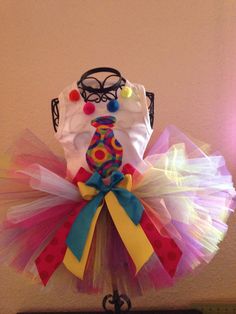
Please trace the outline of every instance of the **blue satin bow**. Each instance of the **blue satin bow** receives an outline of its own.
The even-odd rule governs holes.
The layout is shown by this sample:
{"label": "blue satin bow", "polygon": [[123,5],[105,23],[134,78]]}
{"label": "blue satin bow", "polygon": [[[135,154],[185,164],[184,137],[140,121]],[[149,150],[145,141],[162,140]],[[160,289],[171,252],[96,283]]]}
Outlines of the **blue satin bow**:
{"label": "blue satin bow", "polygon": [[81,259],[92,220],[96,211],[98,207],[102,202],[106,194],[111,191],[114,193],[118,201],[135,225],[138,225],[142,217],[143,212],[144,208],[136,196],[129,191],[121,187],[115,186],[124,179],[124,175],[118,171],[114,171],[111,176],[111,180],[109,185],[105,185],[100,174],[96,172],[86,181],[86,185],[96,188],[99,192],[95,197],[84,206],[78,215],[73,224],[68,235],[66,242],[67,245],[75,256],[80,260]]}

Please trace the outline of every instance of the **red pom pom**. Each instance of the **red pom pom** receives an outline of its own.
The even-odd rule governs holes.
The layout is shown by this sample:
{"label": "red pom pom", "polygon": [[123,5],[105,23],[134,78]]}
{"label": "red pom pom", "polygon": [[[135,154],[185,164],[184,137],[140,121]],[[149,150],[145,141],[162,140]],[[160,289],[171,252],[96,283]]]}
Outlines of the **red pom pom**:
{"label": "red pom pom", "polygon": [[69,94],[69,99],[74,102],[79,100],[80,99],[80,95],[78,91],[74,89],[75,90],[72,90]]}
{"label": "red pom pom", "polygon": [[92,114],[95,110],[95,105],[93,103],[87,102],[86,104],[85,102],[83,109],[84,113],[88,115]]}

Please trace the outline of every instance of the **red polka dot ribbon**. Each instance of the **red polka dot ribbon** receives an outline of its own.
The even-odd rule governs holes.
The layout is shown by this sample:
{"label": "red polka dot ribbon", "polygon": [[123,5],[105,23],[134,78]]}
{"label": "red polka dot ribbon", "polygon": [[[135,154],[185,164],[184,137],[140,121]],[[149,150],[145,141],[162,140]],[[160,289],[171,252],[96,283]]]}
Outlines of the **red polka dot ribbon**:
{"label": "red polka dot ribbon", "polygon": [[[162,232],[166,235],[164,236],[158,232],[155,226],[151,221],[146,212],[144,211],[142,219],[140,224],[151,244],[155,252],[158,257],[160,262],[169,275],[172,277],[174,276],[182,254],[181,250],[179,248],[173,239],[170,238],[165,228],[162,228]],[[143,209],[146,209],[145,204]]]}
{"label": "red polka dot ribbon", "polygon": [[[150,219],[146,212],[148,205],[141,201],[144,207],[144,210],[140,224],[151,244],[163,267],[172,278],[175,274],[182,254],[182,252],[173,239],[169,235],[166,229],[162,226],[161,230],[163,231],[161,235],[157,228]],[[125,165],[123,171],[123,172],[128,173],[133,175],[136,170],[130,165]],[[158,224],[161,226],[161,223]]]}
{"label": "red polka dot ribbon", "polygon": [[[66,243],[66,239],[69,233],[71,227],[80,211],[87,203],[88,201],[82,200],[71,213],[66,219],[64,223],[58,230],[53,238],[50,242],[41,253],[35,261],[38,272],[41,279],[45,286],[52,275],[63,261],[64,257],[67,247]],[[75,185],[78,180],[84,182],[88,180],[91,174],[81,167],[74,179],[73,182]]]}
{"label": "red polka dot ribbon", "polygon": [[[66,242],[67,237],[74,222],[81,210],[88,202],[83,199],[70,214],[65,220],[64,224],[60,227],[53,238],[41,253],[35,261],[39,276],[45,286],[52,275],[63,261],[67,247]],[[174,276],[180,260],[182,253],[180,249],[175,242],[169,235],[166,229],[163,226],[161,235],[157,228],[147,214],[145,208],[147,211],[147,204],[143,203],[144,210],[140,224],[142,228],[160,261],[163,267],[172,278]],[[81,167],[73,181],[75,185],[78,181],[85,182],[89,179],[92,174],[88,172]],[[136,170],[131,165],[127,164],[123,167],[122,173],[133,175]]]}

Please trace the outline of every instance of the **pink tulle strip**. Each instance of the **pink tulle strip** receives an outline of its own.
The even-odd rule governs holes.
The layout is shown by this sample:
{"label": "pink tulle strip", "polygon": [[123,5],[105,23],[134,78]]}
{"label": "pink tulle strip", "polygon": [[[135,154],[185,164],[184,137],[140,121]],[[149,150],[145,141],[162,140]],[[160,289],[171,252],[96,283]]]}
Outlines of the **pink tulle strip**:
{"label": "pink tulle strip", "polygon": [[[114,287],[131,295],[142,295],[146,289],[157,289],[170,286],[179,278],[193,270],[201,264],[208,263],[218,251],[218,244],[223,238],[227,230],[227,219],[234,206],[235,191],[232,184],[232,179],[226,167],[224,158],[218,154],[209,154],[209,146],[190,139],[176,128],[171,126],[164,131],[146,156],[147,172],[134,174],[134,192],[147,205],[146,214],[159,232],[164,236],[166,230],[182,251],[182,256],[174,278],[169,277],[155,253],[135,277],[133,263],[110,217],[106,207],[103,208],[96,226],[85,274],[84,280],[75,279],[73,275],[69,273],[66,278],[75,285],[78,292],[95,293],[109,291]],[[0,228],[0,261],[5,262],[15,267],[18,271],[31,272],[35,276],[34,261],[50,241],[81,199],[78,188],[67,178],[66,161],[52,153],[49,148],[30,132],[26,132],[10,150],[10,165],[0,169],[0,204],[3,209],[2,213],[5,219]],[[48,284],[59,285],[65,270],[62,264]],[[179,173],[180,182],[173,177],[173,173]]]}

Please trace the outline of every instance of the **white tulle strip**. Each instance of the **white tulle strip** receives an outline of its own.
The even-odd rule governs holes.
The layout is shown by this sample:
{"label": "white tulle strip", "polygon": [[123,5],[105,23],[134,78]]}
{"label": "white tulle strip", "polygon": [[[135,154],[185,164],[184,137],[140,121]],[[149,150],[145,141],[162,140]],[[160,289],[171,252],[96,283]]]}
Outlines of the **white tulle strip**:
{"label": "white tulle strip", "polygon": [[33,164],[25,169],[18,171],[30,177],[30,184],[33,189],[48,193],[49,194],[58,196],[65,199],[77,202],[81,200],[81,196],[77,187],[73,184],[67,180],[59,176],[47,169],[37,164]]}
{"label": "white tulle strip", "polygon": [[203,155],[199,150],[199,158],[195,152],[195,158],[188,158],[184,143],[171,146],[169,150],[162,154],[149,156],[146,160],[149,164],[149,168],[142,175],[136,174],[138,176],[134,180],[133,193],[139,198],[152,207],[153,213],[149,208],[149,214],[151,218],[156,217],[159,219],[171,236],[177,239],[184,239],[185,245],[194,247],[201,258],[207,261],[211,259],[213,254],[218,250],[218,243],[221,241],[227,230],[226,222],[229,215],[232,210],[232,201],[235,196],[235,192],[232,181],[232,177],[226,170],[225,161],[223,157],[213,155],[209,156]]}
{"label": "white tulle strip", "polygon": [[13,223],[17,223],[25,220],[39,214],[44,212],[50,208],[65,203],[66,201],[65,199],[57,196],[46,196],[38,199],[34,201],[26,203],[20,205],[12,206],[8,211],[7,215],[7,219]]}
{"label": "white tulle strip", "polygon": [[[200,193],[204,196],[214,195],[214,193],[218,193],[226,190],[228,194],[234,195],[235,192],[232,183],[232,177],[229,175],[222,175],[219,169],[225,165],[224,158],[220,156],[210,156],[202,158],[187,159],[184,148],[184,144],[180,145],[175,145],[166,153],[157,157],[154,155],[146,159],[153,164],[143,175],[133,188],[133,190],[138,197],[143,198],[151,198],[155,197],[162,198],[166,197],[170,194],[172,200],[176,197],[182,197],[186,192],[190,200]],[[190,205],[186,204],[186,208]]]}
{"label": "white tulle strip", "polygon": [[[171,238],[177,238],[182,241],[182,237],[175,227],[172,223],[172,219],[165,205],[163,200],[156,200],[152,202],[146,203],[145,200],[141,200],[143,204],[145,207],[145,211],[151,221],[152,221],[159,232],[161,234],[166,237],[166,233],[167,233],[173,237]],[[163,208],[165,209],[163,213]]]}

